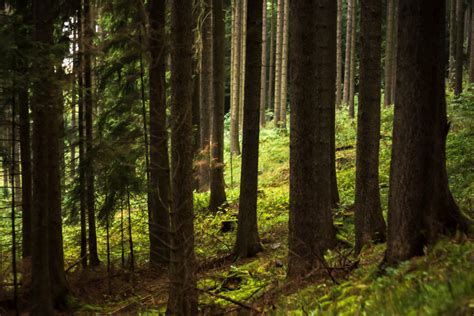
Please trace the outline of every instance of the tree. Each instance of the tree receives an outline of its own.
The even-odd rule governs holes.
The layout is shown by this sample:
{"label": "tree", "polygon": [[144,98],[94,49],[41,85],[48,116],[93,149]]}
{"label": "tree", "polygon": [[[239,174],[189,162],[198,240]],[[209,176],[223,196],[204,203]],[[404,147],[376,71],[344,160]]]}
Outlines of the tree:
{"label": "tree", "polygon": [[336,107],[340,107],[342,102],[342,92],[341,88],[342,76],[342,18],[343,20],[342,11],[342,0],[337,0],[337,30],[336,35],[337,33],[336,52]]}
{"label": "tree", "polygon": [[456,14],[457,0],[450,0],[449,21],[449,78],[450,88],[454,89],[455,84],[455,80],[456,62],[455,64],[456,56],[456,38],[457,34],[456,27]]}
{"label": "tree", "polygon": [[245,95],[242,158],[241,179],[239,207],[237,239],[234,249],[234,253],[241,258],[245,258],[254,256],[263,249],[262,248],[258,234],[257,219],[257,200],[258,166],[259,128],[260,77],[261,67],[261,54],[262,10],[262,5],[257,1],[249,1],[248,9],[246,47],[247,50],[245,64]]}
{"label": "tree", "polygon": [[287,96],[287,85],[288,55],[288,28],[289,4],[289,0],[284,0],[283,11],[284,9],[283,16],[282,36],[281,61],[281,92],[280,103],[281,101],[280,110],[280,126],[282,129],[286,129],[286,118]]}
{"label": "tree", "polygon": [[344,72],[343,95],[343,104],[348,105],[350,96],[350,80],[351,76],[350,72],[351,68],[351,57],[352,39],[351,39],[353,31],[352,32],[353,24],[353,16],[352,12],[355,8],[355,0],[347,0],[347,13],[346,20],[347,18],[346,27],[346,40],[345,55]]}
{"label": "tree", "polygon": [[192,76],[193,53],[192,48],[193,39],[192,20],[192,0],[185,0],[171,2],[171,39],[172,43],[171,60],[171,166],[172,175],[171,232],[172,232],[170,266],[169,272],[170,280],[169,296],[167,308],[167,313],[173,315],[179,314],[188,315],[197,314],[197,300],[195,270],[193,210],[192,155],[193,150],[192,141],[192,93],[193,89]]}
{"label": "tree", "polygon": [[350,67],[349,90],[349,116],[354,119],[355,113],[355,89],[356,61],[356,50],[357,16],[357,11],[356,2],[357,1],[353,0],[352,19],[352,27],[350,57]]}
{"label": "tree", "polygon": [[457,96],[461,94],[463,89],[462,84],[463,75],[464,43],[464,10],[464,0],[458,0],[456,7],[456,48],[455,71],[455,81],[454,94]]}
{"label": "tree", "polygon": [[31,308],[32,314],[45,315],[53,315],[53,307],[60,308],[67,304],[67,296],[69,292],[64,272],[62,241],[61,203],[59,149],[59,104],[55,98],[57,94],[58,84],[50,79],[54,77],[53,38],[53,27],[57,12],[57,3],[53,1],[34,1],[33,3],[35,9],[34,14],[35,39],[39,45],[35,46],[37,50],[37,57],[33,65],[36,75],[33,85],[32,109],[33,123],[33,143],[32,147],[33,157],[33,214],[32,218],[34,246],[32,250],[32,289]]}
{"label": "tree", "polygon": [[243,124],[243,110],[245,99],[245,69],[246,51],[246,47],[247,25],[246,27],[248,10],[247,9],[248,0],[241,0],[242,4],[241,5],[241,35],[240,50],[241,48],[240,57],[241,58],[240,65],[240,83],[239,112],[239,124],[240,130],[242,130]]}
{"label": "tree", "polygon": [[399,12],[405,13],[398,16],[400,30],[410,30],[410,32],[400,31],[398,35],[398,55],[396,95],[390,180],[388,226],[388,238],[385,262],[392,264],[423,254],[424,246],[437,240],[441,234],[453,232],[458,229],[467,230],[467,225],[457,206],[449,189],[446,168],[445,143],[449,127],[446,115],[445,86],[444,76],[445,68],[444,44],[445,20],[445,0],[423,0],[419,1],[399,0]]}
{"label": "tree", "polygon": [[275,16],[276,18],[274,8],[275,0],[271,0],[271,14],[270,27],[269,56],[269,65],[268,69],[269,73],[268,78],[269,76],[268,86],[267,93],[268,91],[267,102],[268,103],[267,107],[273,105],[274,88],[275,62],[275,23],[276,25]]}
{"label": "tree", "polygon": [[261,80],[260,103],[260,126],[263,127],[265,126],[265,114],[267,99],[267,84],[266,80],[267,76],[267,30],[266,26],[267,22],[267,2],[262,0],[262,43],[261,47],[262,53],[261,61],[262,65],[261,70]]}
{"label": "tree", "polygon": [[393,52],[394,48],[394,38],[395,34],[394,30],[395,16],[395,0],[387,0],[386,27],[386,43],[385,52],[384,81],[384,105],[387,106],[393,104],[392,95],[392,69],[393,69],[392,65],[394,62],[393,58],[394,56]]}
{"label": "tree", "polygon": [[469,76],[469,81],[472,85],[474,82],[474,4],[471,4],[471,19],[470,28],[471,26],[470,33],[470,39],[471,37],[470,44],[470,53],[469,51],[470,57]]}
{"label": "tree", "polygon": [[361,0],[361,37],[360,82],[360,100],[358,110],[357,140],[356,175],[355,211],[356,235],[356,252],[360,251],[362,247],[372,241],[381,242],[385,241],[385,224],[381,209],[378,174],[379,162],[380,116],[381,65],[380,60],[382,39],[381,41],[382,17],[381,2],[377,0]]}
{"label": "tree", "polygon": [[150,262],[155,265],[167,265],[169,261],[169,218],[170,196],[171,192],[170,187],[170,177],[168,151],[168,137],[166,125],[166,98],[165,75],[166,68],[165,59],[165,0],[152,0],[149,5],[150,34],[149,43],[150,54],[151,58],[149,67],[150,119],[150,207]]}
{"label": "tree", "polygon": [[283,25],[284,3],[285,0],[278,0],[277,5],[277,17],[276,30],[275,63],[275,80],[274,101],[274,120],[275,126],[279,126],[281,119],[281,80],[282,76],[281,72],[282,56],[282,41]]}
{"label": "tree", "polygon": [[214,0],[212,11],[214,22],[213,33],[213,56],[214,60],[213,73],[213,92],[212,125],[211,148],[211,186],[210,209],[216,211],[225,203],[226,199],[224,179],[224,112],[225,90],[225,24],[222,0]]}
{"label": "tree", "polygon": [[290,201],[288,273],[290,277],[300,277],[308,272],[325,264],[323,255],[324,251],[335,245],[335,230],[332,222],[331,207],[331,181],[330,166],[331,160],[330,147],[331,131],[330,125],[331,109],[335,104],[336,44],[336,19],[337,9],[336,2],[332,0],[304,0],[290,2],[290,45],[292,49],[291,60],[291,97],[292,111],[290,129]]}
{"label": "tree", "polygon": [[213,47],[213,41],[212,12],[211,14],[212,4],[211,0],[205,0],[202,4],[202,11],[201,34],[202,38],[201,49],[201,63],[200,67],[201,71],[200,80],[200,137],[201,149],[199,165],[199,191],[204,192],[209,190],[210,184],[210,151],[211,125],[211,110],[213,107]]}
{"label": "tree", "polygon": [[92,51],[92,40],[93,34],[91,9],[90,0],[84,0],[84,9],[83,7],[84,20],[84,96],[85,142],[85,149],[87,157],[85,168],[86,199],[87,209],[88,229],[89,265],[93,267],[100,264],[97,251],[96,223],[95,218],[95,200],[94,181],[93,158],[93,123],[92,119],[93,115],[92,77],[91,65]]}
{"label": "tree", "polygon": [[232,48],[234,51],[234,58],[232,64],[232,71],[231,110],[231,154],[240,155],[239,128],[239,119],[240,97],[240,82],[241,46],[241,10],[242,2],[239,0],[233,0],[233,25]]}

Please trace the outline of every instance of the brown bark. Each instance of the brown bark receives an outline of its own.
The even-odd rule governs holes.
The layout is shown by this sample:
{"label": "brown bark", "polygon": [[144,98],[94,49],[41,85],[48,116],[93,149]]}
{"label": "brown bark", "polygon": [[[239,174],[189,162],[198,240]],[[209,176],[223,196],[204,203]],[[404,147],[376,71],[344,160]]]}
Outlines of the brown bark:
{"label": "brown bark", "polygon": [[343,20],[342,11],[342,0],[337,0],[337,30],[336,34],[337,38],[336,55],[336,107],[340,108],[342,101],[342,91],[341,87],[342,79],[342,18]]}
{"label": "brown bark", "polygon": [[394,57],[393,52],[394,47],[393,46],[394,41],[393,40],[395,35],[394,28],[395,18],[394,14],[395,10],[395,0],[387,0],[386,27],[386,45],[385,50],[384,83],[384,105],[387,106],[393,104],[392,95],[392,69],[393,69],[392,65],[394,61],[393,58]]}
{"label": "brown bark", "polygon": [[469,76],[469,81],[472,85],[474,82],[474,4],[471,4],[471,9],[470,38],[471,38],[470,43],[470,49],[469,53],[470,57]]}
{"label": "brown bark", "polygon": [[233,20],[234,24],[232,42],[232,47],[234,51],[234,59],[232,65],[232,80],[231,113],[231,154],[240,155],[239,132],[239,120],[240,98],[240,87],[241,83],[240,78],[241,50],[241,0],[233,0]]}
{"label": "brown bark", "polygon": [[286,124],[287,92],[287,83],[288,55],[288,28],[289,4],[289,0],[283,0],[284,2],[283,22],[282,31],[282,45],[281,54],[282,54],[281,61],[281,82],[280,113],[280,122],[279,126],[283,129],[286,129]]}
{"label": "brown bark", "polygon": [[169,218],[170,196],[171,192],[170,185],[170,176],[168,152],[166,108],[166,83],[165,74],[166,70],[165,57],[165,0],[151,0],[149,7],[149,21],[150,19],[149,44],[150,54],[151,58],[149,68],[150,122],[150,210],[150,222],[149,226],[150,232],[150,262],[152,265],[165,266],[169,263]]}
{"label": "brown bark", "polygon": [[211,148],[211,183],[210,210],[215,211],[225,203],[226,199],[224,179],[224,113],[225,91],[225,25],[223,7],[223,0],[214,0],[212,11],[214,21],[213,34],[213,53],[214,57],[213,76],[213,92],[212,125]]}
{"label": "brown bark", "polygon": [[193,37],[192,22],[192,0],[184,0],[171,2],[171,40],[172,44],[171,59],[171,155],[172,185],[171,224],[172,237],[171,242],[171,252],[169,274],[170,281],[169,296],[167,307],[167,314],[174,315],[197,315],[197,306],[198,300],[196,286],[194,245],[192,163],[192,92],[193,88],[192,75],[193,54],[192,49]]}
{"label": "brown bark", "polygon": [[274,89],[275,81],[274,83],[275,67],[275,23],[276,23],[275,19],[275,15],[274,6],[275,0],[271,0],[271,18],[270,25],[269,58],[269,65],[268,69],[269,73],[268,78],[269,78],[268,82],[267,109],[273,105]]}
{"label": "brown bark", "polygon": [[199,160],[199,191],[204,192],[208,191],[210,187],[210,150],[211,128],[211,111],[213,107],[213,92],[212,88],[213,82],[213,42],[212,31],[213,33],[211,7],[212,9],[212,0],[205,0],[202,2],[201,43],[201,63],[200,67],[201,71],[200,80],[200,141],[201,150]]}
{"label": "brown bark", "polygon": [[392,76],[391,97],[392,103],[395,104],[396,100],[396,93],[397,71],[397,67],[398,59],[397,61],[398,51],[398,35],[397,37],[398,31],[398,0],[395,0],[394,13],[395,18],[394,19],[394,33],[392,53],[393,55],[392,60],[393,58],[392,69]]}
{"label": "brown bark", "polygon": [[349,116],[354,119],[355,113],[355,86],[356,64],[356,53],[357,19],[357,13],[356,2],[357,1],[353,0],[352,19],[352,31],[351,38],[350,61],[350,68],[349,91]]}
{"label": "brown bark", "polygon": [[267,99],[266,100],[267,94],[267,84],[266,80],[267,72],[267,30],[266,26],[267,22],[267,2],[262,0],[262,42],[261,47],[262,53],[261,61],[262,65],[261,70],[261,80],[260,103],[260,126],[263,127],[265,126],[265,114]]}
{"label": "brown bark", "polygon": [[336,31],[337,9],[336,2],[332,0],[302,0],[290,2],[290,45],[292,49],[291,60],[291,101],[292,107],[290,141],[290,207],[289,230],[289,252],[288,273],[290,277],[299,277],[324,264],[323,251],[335,245],[335,232],[332,221],[331,208],[331,145],[331,107],[335,105],[336,43]]}
{"label": "brown bark", "polygon": [[356,253],[360,252],[361,248],[371,242],[385,242],[385,224],[381,208],[379,185],[379,148],[380,130],[381,66],[380,62],[382,38],[382,13],[381,2],[377,0],[361,0],[361,37],[360,82],[360,96],[358,110],[357,140],[356,175],[355,210],[356,238]]}
{"label": "brown bark", "polygon": [[98,256],[97,249],[96,225],[95,214],[95,199],[94,180],[93,157],[93,123],[92,119],[94,106],[93,106],[92,83],[92,72],[91,68],[92,56],[92,40],[93,34],[91,8],[90,0],[84,0],[84,7],[83,11],[84,17],[84,101],[85,138],[85,145],[86,157],[85,170],[86,198],[88,226],[89,265],[92,267],[98,266],[100,263]]}
{"label": "brown bark", "polygon": [[462,83],[463,75],[463,68],[464,46],[464,4],[464,0],[458,0],[456,7],[456,49],[455,72],[455,81],[454,94],[457,96],[461,94],[463,89],[463,81]]}
{"label": "brown bark", "polygon": [[457,229],[466,230],[467,226],[449,190],[446,168],[445,143],[449,128],[446,115],[445,86],[444,74],[445,70],[444,42],[445,26],[445,0],[423,0],[419,1],[399,0],[400,14],[398,18],[400,29],[398,33],[399,55],[396,103],[395,107],[389,200],[388,239],[385,261],[390,264],[396,263],[423,254],[425,245],[434,242],[443,234],[453,232]]}
{"label": "brown bark", "polygon": [[262,4],[258,1],[249,1],[248,12],[246,46],[247,51],[245,65],[245,96],[242,157],[241,179],[237,238],[233,253],[242,258],[255,256],[262,248],[258,234],[257,215],[257,200],[258,166],[259,128],[259,112],[261,69],[262,13]]}
{"label": "brown bark", "polygon": [[279,126],[281,119],[281,78],[282,48],[282,40],[283,22],[284,0],[278,0],[277,9],[276,37],[275,56],[275,79],[274,102],[274,120],[275,126]]}
{"label": "brown bark", "polygon": [[240,59],[241,57],[240,66],[240,82],[239,115],[239,129],[241,132],[243,125],[243,110],[245,99],[245,73],[246,47],[247,25],[246,27],[247,19],[248,10],[247,12],[248,0],[239,0],[242,2],[241,7],[242,10],[241,15],[241,43],[240,50],[241,48]]}
{"label": "brown bark", "polygon": [[456,35],[457,37],[456,28],[456,14],[457,0],[450,0],[449,24],[449,82],[450,88],[454,89],[455,83],[455,71],[456,67],[455,63],[456,55]]}
{"label": "brown bark", "polygon": [[350,82],[351,58],[352,36],[353,20],[353,16],[352,12],[355,6],[355,0],[347,0],[346,31],[346,40],[345,55],[344,72],[343,95],[343,101],[342,101],[344,105],[348,105],[350,96],[349,92]]}

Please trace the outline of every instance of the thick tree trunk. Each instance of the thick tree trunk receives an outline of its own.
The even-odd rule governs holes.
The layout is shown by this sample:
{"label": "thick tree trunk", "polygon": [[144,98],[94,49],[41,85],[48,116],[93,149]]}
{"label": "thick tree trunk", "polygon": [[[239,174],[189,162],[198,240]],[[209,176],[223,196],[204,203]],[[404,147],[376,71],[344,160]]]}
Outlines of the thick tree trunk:
{"label": "thick tree trunk", "polygon": [[259,128],[259,114],[261,59],[262,6],[261,2],[257,1],[250,1],[248,9],[247,30],[247,42],[246,46],[247,50],[245,65],[246,69],[244,119],[243,134],[242,157],[241,179],[237,237],[234,252],[237,256],[243,258],[255,256],[262,248],[258,234],[257,217],[257,200],[258,166]]}
{"label": "thick tree trunk", "polygon": [[231,154],[240,155],[239,132],[239,120],[240,98],[240,87],[241,83],[240,76],[241,50],[241,7],[242,5],[240,0],[233,0],[233,16],[234,24],[232,42],[232,47],[234,50],[234,59],[232,65],[232,80],[231,113]]}
{"label": "thick tree trunk", "polygon": [[211,11],[212,7],[212,0],[204,0],[202,3],[202,11],[201,34],[202,38],[201,53],[201,58],[200,93],[200,142],[201,150],[199,160],[199,191],[204,192],[208,191],[210,187],[210,150],[211,128],[211,111],[213,107],[213,56],[212,15]]}
{"label": "thick tree trunk", "polygon": [[392,104],[395,104],[396,100],[396,90],[397,74],[398,42],[398,35],[397,37],[398,31],[398,0],[395,0],[394,13],[394,35],[392,47],[392,55],[393,53],[392,61],[393,59],[392,66],[392,77],[391,96]]}
{"label": "thick tree trunk", "polygon": [[223,0],[214,0],[212,12],[214,21],[213,36],[213,53],[214,57],[213,76],[213,92],[212,125],[211,148],[211,183],[210,210],[215,211],[225,203],[226,199],[224,179],[224,113],[225,91],[225,26],[223,6]]}
{"label": "thick tree trunk", "polygon": [[357,1],[353,0],[352,19],[352,30],[351,39],[350,62],[350,70],[349,93],[349,116],[354,119],[355,113],[355,85],[356,65],[357,61],[356,60],[356,47],[357,25],[357,13],[356,2]]}
{"label": "thick tree trunk", "polygon": [[150,123],[150,220],[149,228],[150,240],[150,262],[152,265],[165,266],[169,263],[169,216],[170,196],[171,192],[170,187],[170,174],[168,153],[166,107],[166,83],[165,74],[166,70],[165,57],[165,0],[151,0],[149,8],[150,30],[149,46],[151,59],[149,67]]}
{"label": "thick tree trunk", "polygon": [[99,266],[100,262],[98,257],[97,248],[96,226],[95,213],[95,199],[93,161],[93,109],[92,82],[92,73],[91,69],[92,53],[92,40],[93,32],[90,0],[84,0],[84,99],[85,139],[86,162],[85,165],[86,172],[85,176],[86,188],[86,201],[87,207],[88,229],[89,263],[91,267]]}
{"label": "thick tree trunk", "polygon": [[262,0],[262,42],[261,46],[262,54],[261,61],[262,65],[261,70],[261,80],[260,103],[260,126],[263,127],[265,126],[265,114],[267,99],[266,100],[267,94],[267,84],[266,80],[267,72],[267,30],[266,26],[267,22],[267,2]]}
{"label": "thick tree trunk", "polygon": [[347,105],[349,104],[350,90],[349,92],[350,86],[350,82],[351,74],[350,76],[351,64],[351,54],[352,40],[353,16],[352,12],[355,6],[355,0],[347,0],[346,31],[346,40],[345,55],[344,72],[343,95],[343,104]]}
{"label": "thick tree trunk", "polygon": [[471,14],[470,33],[470,39],[471,37],[470,44],[470,49],[469,53],[470,57],[469,78],[469,82],[474,85],[474,4],[472,4],[471,7]]}
{"label": "thick tree trunk", "polygon": [[457,96],[461,94],[463,89],[463,74],[464,40],[464,35],[463,37],[464,29],[464,0],[458,0],[456,7],[456,49],[455,72],[455,81],[454,94]]}
{"label": "thick tree trunk", "polygon": [[282,73],[281,69],[282,59],[282,38],[283,28],[284,0],[278,0],[277,9],[276,37],[276,44],[275,51],[276,49],[275,58],[275,79],[274,102],[274,122],[276,127],[280,126],[281,118],[281,83]]}
{"label": "thick tree trunk", "polygon": [[337,3],[332,0],[302,0],[290,2],[290,44],[292,48],[291,61],[291,101],[292,107],[290,141],[290,207],[289,230],[289,252],[288,273],[290,277],[300,277],[315,268],[321,267],[324,263],[323,252],[335,245],[335,230],[332,222],[331,205],[331,175],[330,170],[331,152],[331,107],[335,105],[336,37]]}
{"label": "thick tree trunk", "polygon": [[445,68],[444,44],[445,24],[445,1],[441,0],[399,0],[399,14],[398,51],[399,55],[396,104],[395,109],[389,198],[388,239],[385,261],[390,264],[396,263],[423,254],[424,246],[437,240],[441,234],[453,232],[457,229],[466,230],[467,226],[449,190],[446,169],[445,142],[449,128],[446,115],[445,86],[444,76]]}
{"label": "thick tree trunk", "polygon": [[280,113],[280,126],[282,129],[286,129],[286,124],[287,92],[288,91],[287,87],[288,79],[287,81],[288,61],[288,36],[289,0],[283,0],[284,2],[283,22],[282,33],[282,47],[281,54],[282,52],[281,63],[281,82]]}
{"label": "thick tree trunk", "polygon": [[388,106],[394,103],[391,98],[392,94],[392,69],[393,69],[392,65],[394,61],[393,48],[394,38],[395,34],[394,29],[395,18],[394,14],[395,10],[395,0],[387,0],[386,26],[386,43],[385,50],[384,83],[384,105]]}
{"label": "thick tree trunk", "polygon": [[342,79],[342,21],[343,18],[342,13],[342,0],[337,0],[337,33],[336,60],[336,107],[340,108],[342,101],[342,91],[341,87]]}
{"label": "thick tree trunk", "polygon": [[360,81],[360,95],[358,111],[357,138],[356,179],[355,208],[356,240],[356,253],[360,252],[361,248],[371,242],[385,242],[385,224],[381,208],[379,185],[379,146],[380,132],[381,64],[380,60],[382,39],[382,13],[381,2],[377,0],[361,0],[361,38]]}
{"label": "thick tree trunk", "polygon": [[172,26],[171,37],[172,44],[171,61],[171,149],[172,191],[171,220],[171,229],[172,233],[169,275],[170,281],[169,296],[167,308],[167,314],[174,315],[197,315],[197,306],[198,300],[196,288],[194,244],[192,165],[192,88],[192,72],[193,56],[192,47],[193,41],[192,18],[192,0],[184,0],[171,2],[171,22]]}

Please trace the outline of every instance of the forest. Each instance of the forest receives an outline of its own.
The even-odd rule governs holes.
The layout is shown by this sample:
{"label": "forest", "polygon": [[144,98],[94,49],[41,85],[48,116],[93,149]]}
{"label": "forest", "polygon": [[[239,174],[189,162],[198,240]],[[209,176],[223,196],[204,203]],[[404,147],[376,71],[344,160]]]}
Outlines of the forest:
{"label": "forest", "polygon": [[474,315],[474,0],[0,0],[0,315],[287,315]]}

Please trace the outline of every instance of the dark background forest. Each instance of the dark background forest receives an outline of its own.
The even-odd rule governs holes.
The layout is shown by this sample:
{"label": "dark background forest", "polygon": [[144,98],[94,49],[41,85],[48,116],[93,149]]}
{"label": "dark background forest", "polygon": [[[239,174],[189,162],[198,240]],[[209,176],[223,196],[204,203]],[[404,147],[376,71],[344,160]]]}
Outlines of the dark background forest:
{"label": "dark background forest", "polygon": [[0,314],[44,315],[79,313],[184,315],[242,313],[377,315],[470,315],[474,313],[474,247],[472,219],[474,215],[474,2],[470,0],[76,0],[2,0],[0,10]]}

